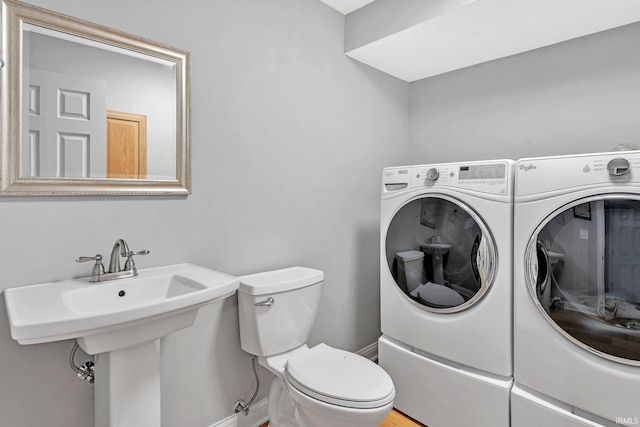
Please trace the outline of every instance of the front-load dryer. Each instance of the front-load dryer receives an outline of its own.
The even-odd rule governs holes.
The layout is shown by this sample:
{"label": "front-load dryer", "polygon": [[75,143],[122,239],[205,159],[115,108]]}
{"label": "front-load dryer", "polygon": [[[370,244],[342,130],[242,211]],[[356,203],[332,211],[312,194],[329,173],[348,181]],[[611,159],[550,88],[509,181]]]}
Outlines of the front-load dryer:
{"label": "front-load dryer", "polygon": [[383,335],[379,340],[379,363],[392,377],[397,391],[395,408],[431,427],[485,425],[495,427],[509,426],[509,393],[512,383],[512,235],[513,160],[486,161],[395,167],[383,169],[381,211],[381,324]]}
{"label": "front-load dryer", "polygon": [[[514,204],[514,375],[517,386],[570,406],[572,412],[599,425],[640,425],[640,152],[612,152],[583,155],[522,159],[517,162]],[[522,416],[519,405],[512,408],[514,420],[530,419],[530,422],[514,422],[514,427],[536,425],[533,417]]]}

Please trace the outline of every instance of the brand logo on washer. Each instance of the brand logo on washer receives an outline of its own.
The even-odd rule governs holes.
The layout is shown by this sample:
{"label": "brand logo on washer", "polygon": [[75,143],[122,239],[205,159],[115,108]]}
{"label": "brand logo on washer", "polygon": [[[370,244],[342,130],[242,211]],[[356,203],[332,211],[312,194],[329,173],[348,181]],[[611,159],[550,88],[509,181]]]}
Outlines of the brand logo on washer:
{"label": "brand logo on washer", "polygon": [[532,164],[524,165],[519,165],[519,169],[525,172],[526,172],[533,169],[537,169],[537,167],[535,164],[531,163]]}

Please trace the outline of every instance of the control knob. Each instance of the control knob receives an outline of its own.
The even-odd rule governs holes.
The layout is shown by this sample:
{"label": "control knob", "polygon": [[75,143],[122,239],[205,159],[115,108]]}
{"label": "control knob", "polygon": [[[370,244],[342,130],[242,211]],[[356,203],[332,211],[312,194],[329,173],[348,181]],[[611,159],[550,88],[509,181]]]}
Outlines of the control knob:
{"label": "control knob", "polygon": [[623,158],[613,158],[607,165],[607,169],[610,175],[614,177],[619,177],[624,176],[630,173],[631,167],[629,161]]}
{"label": "control knob", "polygon": [[426,176],[426,181],[431,182],[436,182],[439,177],[439,173],[437,169],[435,168],[431,168],[427,171]]}

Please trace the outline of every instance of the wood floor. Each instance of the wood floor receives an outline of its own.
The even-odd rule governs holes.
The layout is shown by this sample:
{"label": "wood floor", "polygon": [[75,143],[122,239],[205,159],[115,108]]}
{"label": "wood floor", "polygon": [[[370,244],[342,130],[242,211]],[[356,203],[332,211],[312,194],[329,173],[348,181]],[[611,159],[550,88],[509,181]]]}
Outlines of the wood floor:
{"label": "wood floor", "polygon": [[[384,420],[380,427],[425,427],[425,425],[417,422],[411,419],[403,414],[399,412],[394,409]],[[268,427],[268,422],[260,426],[261,427]]]}
{"label": "wood floor", "polygon": [[418,422],[410,418],[399,412],[394,409],[385,419],[381,425],[381,427],[426,427],[425,425]]}

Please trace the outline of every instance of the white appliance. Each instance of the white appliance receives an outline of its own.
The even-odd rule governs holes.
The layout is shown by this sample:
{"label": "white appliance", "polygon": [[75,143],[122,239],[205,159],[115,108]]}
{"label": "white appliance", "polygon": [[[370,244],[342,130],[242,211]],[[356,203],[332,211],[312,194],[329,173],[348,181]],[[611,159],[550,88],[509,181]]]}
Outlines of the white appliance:
{"label": "white appliance", "polygon": [[511,395],[511,411],[512,415],[511,422],[511,427],[601,427],[606,426],[611,427],[615,426],[618,427],[622,424],[615,424],[603,419],[599,419],[593,415],[578,410],[563,402],[561,402],[526,388],[516,383],[512,388]]}
{"label": "white appliance", "polygon": [[[517,162],[514,206],[514,375],[517,386],[564,405],[591,425],[640,425],[640,152],[612,152],[582,155],[522,159]],[[514,427],[538,425],[531,405],[517,405],[512,408]],[[560,417],[546,425],[565,425]]]}
{"label": "white appliance", "polygon": [[509,393],[512,383],[512,235],[513,160],[496,160],[387,168],[383,170],[381,212],[381,325],[383,334],[379,341],[379,364],[392,376],[397,392],[394,407],[431,427],[483,425],[497,427],[509,425]]}
{"label": "white appliance", "polygon": [[241,347],[249,353],[258,356],[258,362],[274,374],[268,394],[269,425],[275,427],[352,427],[378,427],[392,409],[395,392],[392,380],[382,368],[370,360],[359,355],[320,344],[310,348],[306,345],[316,318],[324,276],[322,271],[299,266],[240,277],[238,295]]}

